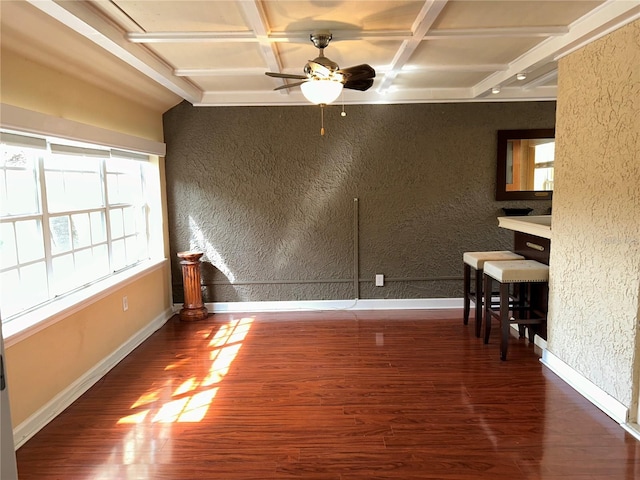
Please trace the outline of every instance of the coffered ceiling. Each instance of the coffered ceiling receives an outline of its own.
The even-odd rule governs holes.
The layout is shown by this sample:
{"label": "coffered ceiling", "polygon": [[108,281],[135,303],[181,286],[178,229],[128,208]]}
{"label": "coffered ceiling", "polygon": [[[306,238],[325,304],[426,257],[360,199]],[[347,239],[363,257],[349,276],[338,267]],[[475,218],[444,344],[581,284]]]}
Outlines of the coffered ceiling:
{"label": "coffered ceiling", "polygon": [[195,106],[308,104],[297,87],[273,91],[288,80],[267,77],[265,71],[301,75],[305,64],[319,54],[309,38],[314,31],[329,30],[333,37],[324,54],[343,68],[364,63],[371,65],[377,73],[373,87],[364,92],[344,89],[343,103],[393,103],[544,100],[556,99],[557,59],[640,16],[640,0],[457,1],[318,1],[96,0],[92,1],[2,0],[2,46],[21,55],[137,98],[141,102],[167,109],[184,98]]}

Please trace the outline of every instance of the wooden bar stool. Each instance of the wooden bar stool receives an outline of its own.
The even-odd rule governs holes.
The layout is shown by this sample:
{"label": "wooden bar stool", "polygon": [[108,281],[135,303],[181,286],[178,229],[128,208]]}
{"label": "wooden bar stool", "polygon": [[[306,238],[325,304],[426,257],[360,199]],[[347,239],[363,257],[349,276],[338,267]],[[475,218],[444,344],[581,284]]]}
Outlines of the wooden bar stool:
{"label": "wooden bar stool", "polygon": [[[523,336],[523,326],[527,325],[529,332],[529,340],[533,342],[537,327],[547,321],[546,314],[531,307],[531,284],[536,283],[548,283],[549,277],[549,266],[534,260],[514,260],[512,261],[487,261],[484,265],[484,287],[485,323],[484,344],[488,343],[490,335],[492,316],[500,321],[501,338],[500,347],[501,360],[506,360],[508,347],[510,324],[517,323],[520,327],[520,335]],[[496,311],[491,304],[491,292],[494,280],[499,283],[499,303]],[[512,284],[516,289],[513,302],[510,306]],[[509,316],[510,310],[513,315]]]}
{"label": "wooden bar stool", "polygon": [[[464,325],[468,324],[470,309],[470,301],[473,301],[475,305],[475,329],[476,337],[480,337],[481,333],[482,318],[483,292],[482,287],[483,283],[483,266],[486,261],[502,261],[522,259],[525,257],[509,251],[483,251],[479,252],[464,252],[463,256],[464,268],[464,308],[463,319]],[[475,288],[472,292],[471,283],[471,272],[472,268],[475,272]]]}

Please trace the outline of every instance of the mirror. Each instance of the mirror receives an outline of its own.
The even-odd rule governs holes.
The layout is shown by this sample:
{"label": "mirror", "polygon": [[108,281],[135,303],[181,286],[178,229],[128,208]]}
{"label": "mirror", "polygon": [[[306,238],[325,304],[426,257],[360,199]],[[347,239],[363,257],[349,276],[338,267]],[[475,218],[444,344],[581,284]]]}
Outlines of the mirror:
{"label": "mirror", "polygon": [[497,180],[496,200],[548,200],[552,198],[554,172],[555,129],[534,129],[532,130],[498,130],[498,137]]}

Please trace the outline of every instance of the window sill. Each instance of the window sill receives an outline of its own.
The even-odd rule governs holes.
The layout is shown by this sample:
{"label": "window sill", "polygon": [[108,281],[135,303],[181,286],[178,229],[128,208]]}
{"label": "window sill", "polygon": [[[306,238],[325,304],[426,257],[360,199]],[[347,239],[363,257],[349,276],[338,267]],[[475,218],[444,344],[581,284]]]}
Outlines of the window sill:
{"label": "window sill", "polygon": [[5,347],[9,347],[50,326],[80,310],[106,297],[115,291],[154,271],[163,267],[169,261],[166,259],[155,259],[136,266],[81,290],[29,312],[18,316],[7,323],[2,325]]}

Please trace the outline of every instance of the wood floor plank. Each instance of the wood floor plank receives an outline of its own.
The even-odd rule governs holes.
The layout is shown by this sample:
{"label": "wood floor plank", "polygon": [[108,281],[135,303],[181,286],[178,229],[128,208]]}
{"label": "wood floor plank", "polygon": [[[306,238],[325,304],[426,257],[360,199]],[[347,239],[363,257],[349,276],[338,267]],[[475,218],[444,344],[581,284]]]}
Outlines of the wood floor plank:
{"label": "wood floor plank", "polygon": [[215,314],[200,322],[184,323],[174,317],[74,403],[17,451],[20,480],[195,479],[253,480],[302,478],[312,480],[438,479],[443,480],[628,480],[640,478],[640,443],[538,362],[540,351],[525,339],[511,338],[508,362],[500,362],[497,342],[486,345],[460,320],[460,310],[436,311],[318,312],[247,314]]}

